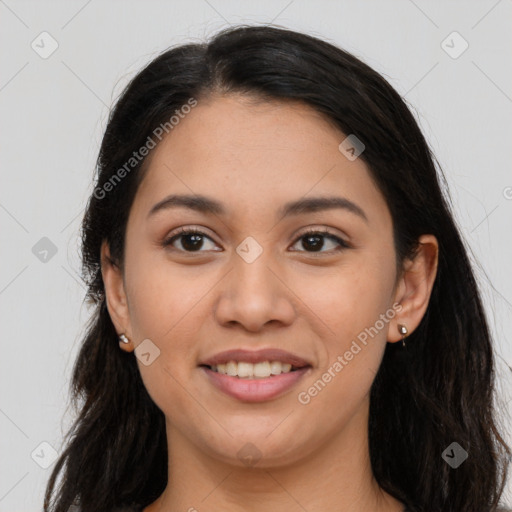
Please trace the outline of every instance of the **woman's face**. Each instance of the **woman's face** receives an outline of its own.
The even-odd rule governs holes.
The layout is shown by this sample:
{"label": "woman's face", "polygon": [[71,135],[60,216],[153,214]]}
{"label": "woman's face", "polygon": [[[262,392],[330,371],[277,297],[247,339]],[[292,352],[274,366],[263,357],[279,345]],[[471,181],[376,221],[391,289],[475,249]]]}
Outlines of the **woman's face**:
{"label": "woman's face", "polygon": [[[150,396],[166,416],[168,434],[200,452],[238,466],[260,458],[259,466],[275,466],[294,462],[343,439],[362,439],[366,434],[369,392],[389,337],[396,339],[398,312],[396,263],[390,212],[361,158],[350,159],[338,149],[345,137],[311,109],[299,104],[254,102],[243,96],[230,95],[199,102],[151,153],[148,170],[134,200],[127,225],[123,293],[126,293],[126,316],[119,332],[126,332],[136,347],[146,339],[137,353],[138,366]],[[178,203],[151,210],[169,196],[206,197],[219,207],[193,208]],[[232,359],[247,364],[220,366],[220,371],[255,373],[262,378],[225,375],[201,365],[221,353],[220,362]],[[286,372],[290,354],[308,365],[295,372]],[[331,207],[307,207],[311,200],[330,198],[339,202]],[[262,364],[250,365],[251,355],[262,350],[273,350],[256,358]],[[180,230],[198,230],[202,235],[180,235]],[[222,356],[228,350],[242,350],[248,353]],[[264,378],[271,370],[284,374]],[[302,201],[304,206],[288,207]],[[327,233],[307,235],[307,231]]]}

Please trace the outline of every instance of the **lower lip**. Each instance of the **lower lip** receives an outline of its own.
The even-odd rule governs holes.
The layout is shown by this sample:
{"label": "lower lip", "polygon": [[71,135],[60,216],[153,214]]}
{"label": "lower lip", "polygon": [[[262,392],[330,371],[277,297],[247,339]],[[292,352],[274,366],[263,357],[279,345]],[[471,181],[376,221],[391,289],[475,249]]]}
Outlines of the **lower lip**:
{"label": "lower lip", "polygon": [[212,383],[221,391],[232,397],[242,401],[251,402],[260,402],[276,398],[290,389],[307,373],[310,367],[305,367],[297,370],[266,378],[251,379],[235,377],[213,371],[209,368],[203,367],[202,368]]}

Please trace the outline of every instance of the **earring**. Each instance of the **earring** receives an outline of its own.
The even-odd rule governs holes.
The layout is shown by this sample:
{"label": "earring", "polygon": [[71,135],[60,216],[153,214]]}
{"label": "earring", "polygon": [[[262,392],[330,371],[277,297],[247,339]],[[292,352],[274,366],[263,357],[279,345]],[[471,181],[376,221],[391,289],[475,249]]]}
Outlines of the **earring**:
{"label": "earring", "polygon": [[130,343],[130,342],[126,335],[124,333],[120,335],[119,336],[119,340],[124,343],[126,344]]}
{"label": "earring", "polygon": [[398,324],[398,329],[400,333],[402,336],[402,345],[405,349],[406,344],[405,343],[405,338],[407,337],[408,331],[407,327],[406,326],[402,324]]}

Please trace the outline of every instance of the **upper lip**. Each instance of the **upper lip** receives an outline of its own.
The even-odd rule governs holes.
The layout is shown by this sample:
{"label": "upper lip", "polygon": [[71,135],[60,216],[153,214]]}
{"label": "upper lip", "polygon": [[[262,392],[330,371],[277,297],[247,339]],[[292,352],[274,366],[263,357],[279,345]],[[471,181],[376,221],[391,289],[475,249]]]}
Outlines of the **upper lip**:
{"label": "upper lip", "polygon": [[258,351],[241,349],[234,349],[221,352],[201,362],[200,365],[204,365],[211,366],[220,364],[224,364],[230,361],[256,363],[267,361],[277,361],[290,364],[294,367],[299,368],[312,365],[309,362],[295,354],[279,349],[263,349]]}

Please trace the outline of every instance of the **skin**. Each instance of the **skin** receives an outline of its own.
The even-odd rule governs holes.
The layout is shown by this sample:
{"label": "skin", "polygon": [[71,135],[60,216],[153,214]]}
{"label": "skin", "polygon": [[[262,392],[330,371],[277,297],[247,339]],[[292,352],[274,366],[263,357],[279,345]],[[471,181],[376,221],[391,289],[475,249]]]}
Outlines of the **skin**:
{"label": "skin", "polygon": [[[275,511],[400,512],[404,505],[380,489],[373,477],[369,460],[367,427],[370,389],[387,343],[401,342],[398,323],[413,332],[426,311],[437,268],[438,241],[431,235],[422,235],[416,258],[404,262],[403,271],[397,274],[390,211],[361,158],[350,162],[337,148],[346,136],[310,108],[299,103],[263,102],[239,95],[204,98],[150,154],[148,171],[136,195],[128,220],[123,271],[110,263],[108,244],[102,246],[102,270],[109,312],[118,333],[125,333],[131,342],[119,348],[131,352],[148,337],[161,353],[148,367],[137,360],[145,387],[166,418],[170,478],[164,493],[144,511],[185,511],[270,512]],[[212,386],[197,364],[219,352],[234,348],[256,349],[273,347],[285,349],[310,361],[313,367],[298,384],[280,397],[261,403],[242,402],[222,393]],[[402,308],[306,406],[298,402],[298,395],[318,380],[364,329],[374,325],[381,315],[392,309],[397,302]],[[279,219],[276,212],[284,203],[306,197],[329,196],[345,197],[363,209],[368,221],[345,209],[331,209]],[[162,210],[148,218],[151,207],[170,194],[203,194],[224,203],[226,216],[180,208]],[[195,227],[206,235],[200,249],[186,253],[190,238],[178,238],[167,248],[161,244],[181,227]],[[307,228],[327,229],[350,245],[347,249],[325,236],[320,253],[313,250],[302,235]],[[264,251],[253,263],[247,263],[235,250],[248,235],[254,238]],[[250,442],[261,456],[255,465],[247,465],[236,453]]]}

